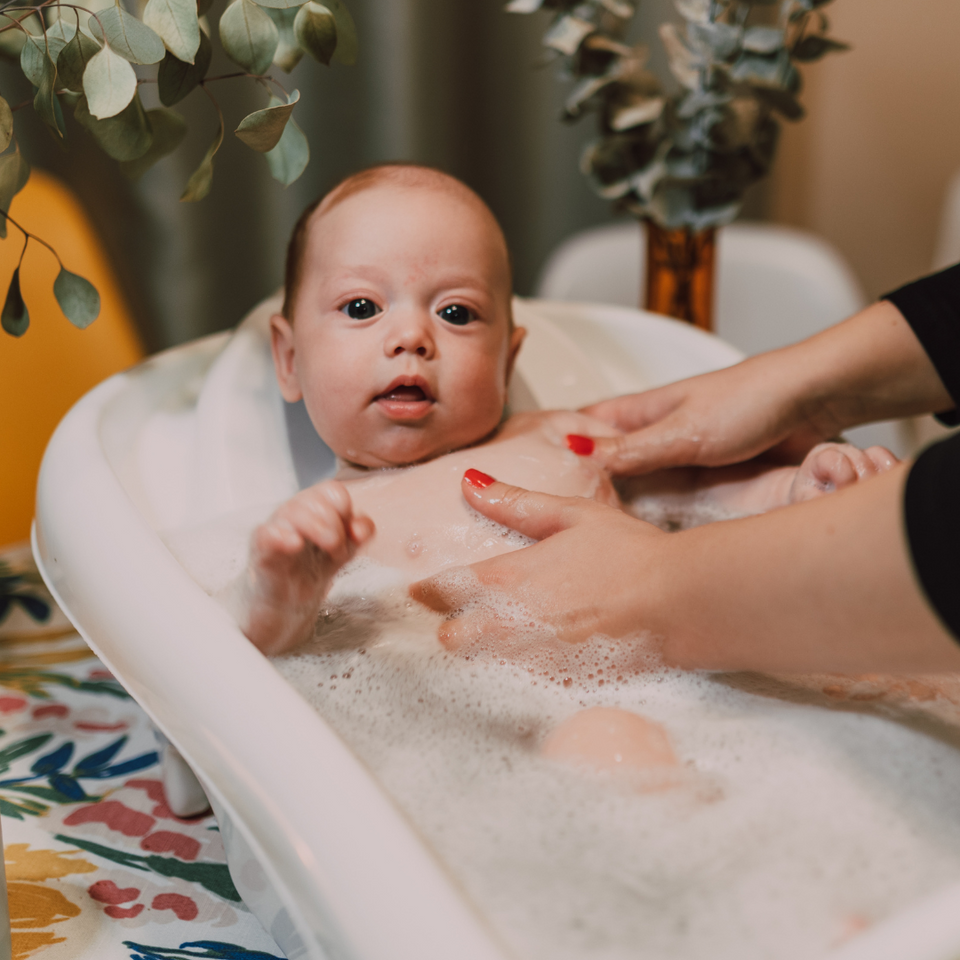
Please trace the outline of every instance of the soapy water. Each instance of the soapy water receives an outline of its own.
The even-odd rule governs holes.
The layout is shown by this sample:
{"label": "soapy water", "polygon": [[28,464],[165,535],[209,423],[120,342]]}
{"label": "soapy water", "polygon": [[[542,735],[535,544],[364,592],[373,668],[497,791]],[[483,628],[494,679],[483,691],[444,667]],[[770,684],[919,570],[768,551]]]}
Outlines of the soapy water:
{"label": "soapy water", "polygon": [[[960,877],[960,755],[952,744],[879,716],[786,702],[745,692],[718,677],[669,670],[658,664],[656,641],[641,634],[624,642],[600,638],[576,647],[555,642],[521,607],[485,594],[475,604],[513,624],[517,641],[511,654],[481,641],[453,655],[435,641],[439,618],[412,603],[395,573],[361,561],[344,571],[328,601],[312,646],[273,662],[370,768],[517,956],[534,960],[814,958],[855,931]],[[550,731],[579,711],[592,706],[624,707],[663,726],[682,765],[667,785],[644,783],[645,773],[603,773],[544,758],[539,749]]]}
{"label": "soapy water", "polygon": [[[852,682],[835,677],[817,698],[783,695],[790,682],[673,671],[659,664],[656,640],[643,634],[615,641],[600,637],[576,647],[560,643],[519,604],[478,589],[468,607],[507,626],[493,643],[482,637],[456,654],[442,650],[436,638],[441,618],[410,600],[401,574],[360,559],[341,571],[321,615],[312,644],[273,663],[371,770],[517,958],[528,960],[732,960],[814,958],[859,930],[960,878],[960,737],[945,723],[923,732],[913,722],[914,686],[887,709],[912,721],[906,724],[879,713],[874,703],[884,703],[882,678]],[[587,707],[620,707],[662,726],[680,763],[665,781],[661,771],[598,771],[541,755],[549,733]],[[248,520],[167,539],[169,546],[212,594],[242,568],[246,540],[239,531],[265,514],[254,510]],[[932,686],[926,699],[949,714]],[[449,575],[471,583],[469,571],[450,571]],[[776,697],[746,690],[766,684]]]}

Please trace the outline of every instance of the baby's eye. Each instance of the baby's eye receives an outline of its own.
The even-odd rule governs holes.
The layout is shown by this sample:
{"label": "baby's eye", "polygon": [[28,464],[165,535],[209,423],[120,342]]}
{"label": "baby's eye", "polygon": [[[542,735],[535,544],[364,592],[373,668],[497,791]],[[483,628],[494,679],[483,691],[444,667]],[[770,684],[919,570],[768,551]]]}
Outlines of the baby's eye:
{"label": "baby's eye", "polygon": [[373,301],[366,298],[357,298],[346,304],[341,310],[353,319],[363,320],[371,318],[381,312],[381,308]]}
{"label": "baby's eye", "polygon": [[472,311],[462,305],[456,304],[442,309],[437,312],[442,319],[454,325],[462,326],[468,324],[474,317]]}

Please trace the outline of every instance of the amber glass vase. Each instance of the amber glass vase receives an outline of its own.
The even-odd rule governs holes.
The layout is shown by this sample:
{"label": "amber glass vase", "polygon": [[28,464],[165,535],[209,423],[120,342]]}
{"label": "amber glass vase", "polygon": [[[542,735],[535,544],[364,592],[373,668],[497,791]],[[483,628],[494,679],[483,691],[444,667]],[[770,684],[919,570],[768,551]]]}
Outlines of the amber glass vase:
{"label": "amber glass vase", "polygon": [[684,320],[708,331],[713,330],[713,312],[716,229],[712,228],[696,231],[686,228],[666,229],[646,219],[647,242],[646,247],[646,290],[644,307],[648,310]]}

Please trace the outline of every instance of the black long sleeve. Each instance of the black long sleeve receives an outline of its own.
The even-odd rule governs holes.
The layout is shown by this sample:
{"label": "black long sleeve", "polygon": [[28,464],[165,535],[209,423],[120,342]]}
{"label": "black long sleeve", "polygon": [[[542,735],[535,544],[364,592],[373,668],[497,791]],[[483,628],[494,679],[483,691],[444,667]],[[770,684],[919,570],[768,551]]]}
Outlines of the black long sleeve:
{"label": "black long sleeve", "polygon": [[[949,631],[960,641],[960,433],[932,445],[919,456],[909,474],[905,490],[904,511],[906,531],[915,571],[929,601]],[[953,400],[960,405],[960,264],[939,273],[904,286],[886,296],[903,314],[924,348]],[[960,423],[960,415],[956,409],[937,414],[940,420],[950,426]]]}

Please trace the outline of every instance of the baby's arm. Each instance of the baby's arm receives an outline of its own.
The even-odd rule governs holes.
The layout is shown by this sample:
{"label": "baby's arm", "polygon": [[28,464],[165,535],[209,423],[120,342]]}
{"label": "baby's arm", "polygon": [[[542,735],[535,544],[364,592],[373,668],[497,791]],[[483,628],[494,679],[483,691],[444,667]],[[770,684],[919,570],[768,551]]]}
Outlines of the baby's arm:
{"label": "baby's arm", "polygon": [[374,524],[367,516],[354,515],[350,497],[344,485],[336,481],[326,481],[301,492],[278,508],[252,535],[248,565],[240,580],[233,584],[224,600],[245,634],[261,652],[272,655],[288,651],[311,637],[320,608],[336,573],[374,533]]}
{"label": "baby's arm", "polygon": [[[701,475],[707,484],[703,489],[714,502],[738,514],[756,514],[793,503],[811,499],[864,480],[886,471],[899,462],[897,457],[883,447],[875,446],[862,450],[847,443],[820,443],[809,452],[799,467],[759,468],[751,465],[704,470]],[[748,476],[748,471],[755,471],[753,476]]]}
{"label": "baby's arm", "polygon": [[812,449],[799,467],[772,467],[759,461],[717,468],[682,468],[666,470],[620,483],[621,493],[631,512],[669,529],[701,523],[726,517],[758,514],[793,503],[814,498],[884,472],[899,461],[886,448],[876,447],[861,450],[848,444],[824,443]]}

